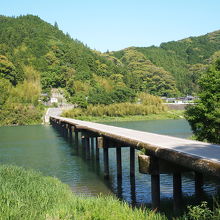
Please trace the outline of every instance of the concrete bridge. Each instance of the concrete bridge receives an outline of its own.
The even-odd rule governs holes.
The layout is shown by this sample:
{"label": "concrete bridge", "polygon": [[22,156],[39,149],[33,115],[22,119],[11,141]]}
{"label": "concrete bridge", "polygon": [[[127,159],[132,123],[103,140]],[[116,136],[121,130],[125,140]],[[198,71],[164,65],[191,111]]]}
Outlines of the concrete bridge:
{"label": "concrete bridge", "polygon": [[135,149],[144,151],[143,154],[138,155],[139,165],[139,169],[140,173],[151,174],[152,209],[158,209],[160,205],[160,173],[169,173],[173,174],[173,188],[174,210],[176,213],[181,208],[182,200],[182,187],[181,174],[184,172],[195,172],[195,189],[196,195],[199,199],[202,193],[203,181],[203,175],[208,175],[220,178],[220,145],[211,144],[197,141],[189,140],[168,136],[134,130],[84,121],[78,120],[55,116],[50,116],[50,123],[55,127],[59,128],[68,135],[71,139],[74,133],[75,144],[78,146],[80,132],[81,134],[82,145],[85,151],[86,158],[90,160],[90,152],[95,144],[96,152],[96,159],[99,160],[99,149],[103,149],[104,169],[104,174],[105,178],[109,178],[109,163],[108,148],[116,148],[117,177],[122,178],[122,166],[121,147],[130,147],[130,176],[134,178],[135,168]]}

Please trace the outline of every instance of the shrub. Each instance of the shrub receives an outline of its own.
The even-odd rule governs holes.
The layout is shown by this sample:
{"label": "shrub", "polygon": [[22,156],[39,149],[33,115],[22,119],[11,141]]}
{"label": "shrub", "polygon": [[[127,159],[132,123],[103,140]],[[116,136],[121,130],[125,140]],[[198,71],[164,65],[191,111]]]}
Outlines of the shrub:
{"label": "shrub", "polygon": [[137,115],[141,115],[156,114],[162,112],[166,110],[166,106],[164,106],[161,102],[157,103],[155,101],[155,104],[151,104],[145,105],[145,104],[125,103],[121,103],[106,105],[95,105],[97,106],[90,105],[86,107],[88,108],[82,109],[76,108],[71,110],[65,111],[63,114],[64,117],[68,117],[87,116],[96,116],[100,117],[104,116],[117,117],[130,116]]}

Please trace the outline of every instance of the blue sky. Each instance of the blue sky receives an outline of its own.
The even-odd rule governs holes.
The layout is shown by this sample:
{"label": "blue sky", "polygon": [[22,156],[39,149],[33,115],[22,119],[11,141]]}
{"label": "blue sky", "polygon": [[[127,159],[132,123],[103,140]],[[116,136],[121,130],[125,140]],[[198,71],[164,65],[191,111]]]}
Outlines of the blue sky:
{"label": "blue sky", "polygon": [[6,0],[1,2],[0,7],[0,15],[15,16],[30,14],[37,15],[46,21],[52,24],[56,21],[59,27],[64,33],[68,32],[74,39],[77,39],[88,45],[90,48],[99,50],[104,52],[107,50],[119,50],[131,46],[143,46],[160,45],[160,43],[175,40],[179,40],[191,36],[197,36],[220,29],[220,0],[105,0],[15,0]]}

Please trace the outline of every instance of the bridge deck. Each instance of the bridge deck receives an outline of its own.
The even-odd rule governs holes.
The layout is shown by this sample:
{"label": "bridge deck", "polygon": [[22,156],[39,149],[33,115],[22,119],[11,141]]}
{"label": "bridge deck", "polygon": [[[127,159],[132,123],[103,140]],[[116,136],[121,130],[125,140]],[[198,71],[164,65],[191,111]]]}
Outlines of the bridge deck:
{"label": "bridge deck", "polygon": [[112,138],[118,141],[121,141],[137,148],[144,148],[148,150],[150,155],[153,155],[166,160],[183,166],[194,170],[200,172],[210,174],[215,176],[220,177],[220,145],[211,144],[197,141],[190,140],[163,135],[129,129],[123,128],[91,122],[84,121],[72,119],[61,117],[51,117],[75,126],[77,125],[88,131],[91,131],[97,133],[102,136]]}

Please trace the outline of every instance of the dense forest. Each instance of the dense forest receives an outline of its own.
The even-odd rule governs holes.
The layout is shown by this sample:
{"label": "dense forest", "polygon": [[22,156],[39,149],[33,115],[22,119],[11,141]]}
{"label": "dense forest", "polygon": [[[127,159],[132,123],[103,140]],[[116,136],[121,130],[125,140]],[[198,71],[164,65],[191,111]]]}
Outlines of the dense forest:
{"label": "dense forest", "polygon": [[0,120],[2,124],[21,124],[20,115],[24,115],[23,123],[34,123],[41,118],[40,114],[42,107],[38,101],[41,93],[49,92],[50,88],[63,88],[66,92],[67,99],[72,103],[76,103],[80,106],[84,107],[88,104],[108,104],[128,101],[132,101],[135,96],[135,92],[126,85],[124,74],[126,74],[122,66],[118,66],[112,61],[83,45],[80,41],[71,39],[68,33],[66,34],[59,30],[57,23],[51,25],[45,22],[38,17],[30,15],[15,18],[2,16],[0,18],[0,74],[1,92],[0,107]]}
{"label": "dense forest", "polygon": [[[113,55],[126,64],[126,60],[125,57],[128,51],[133,51],[133,53],[137,53],[141,54],[150,62],[156,66],[162,68],[166,71],[171,74],[175,81],[178,89],[182,94],[196,94],[199,89],[198,84],[198,80],[201,74],[206,70],[207,66],[215,57],[220,55],[220,30],[201,36],[197,37],[191,37],[178,41],[174,41],[166,43],[163,43],[158,47],[153,46],[149,47],[133,47],[125,49],[120,51],[112,52]],[[138,63],[141,64],[141,61]]]}
{"label": "dense forest", "polygon": [[147,93],[153,95],[171,97],[197,93],[199,89],[197,81],[200,75],[206,68],[213,56],[219,56],[220,46],[220,30],[200,37],[193,37],[175,42],[164,43],[159,47],[138,48],[134,47],[115,52],[110,52],[102,53],[92,50],[78,40],[72,39],[68,33],[64,34],[59,28],[57,23],[52,25],[33,15],[25,15],[27,16],[12,17],[0,16],[0,118],[1,124],[22,124],[20,123],[29,124],[39,122],[44,108],[39,99],[41,93],[50,93],[50,88],[62,88],[68,101],[85,109],[89,105],[111,105],[117,103],[122,103],[137,102],[140,98],[140,94]]}

